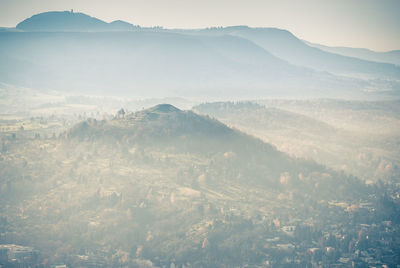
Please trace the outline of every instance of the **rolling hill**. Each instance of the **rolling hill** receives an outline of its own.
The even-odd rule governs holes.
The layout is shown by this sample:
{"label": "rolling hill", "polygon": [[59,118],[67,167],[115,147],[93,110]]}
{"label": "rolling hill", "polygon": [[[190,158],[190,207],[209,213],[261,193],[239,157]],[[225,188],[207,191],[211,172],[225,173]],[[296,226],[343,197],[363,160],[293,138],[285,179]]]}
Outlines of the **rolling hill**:
{"label": "rolling hill", "polygon": [[83,141],[104,141],[112,143],[117,141],[130,146],[138,146],[142,148],[154,148],[158,150],[164,150],[202,155],[202,156],[228,153],[237,156],[230,159],[242,167],[248,166],[244,159],[250,158],[260,165],[259,168],[268,169],[268,174],[265,178],[272,176],[278,176],[284,170],[296,169],[295,161],[287,157],[271,146],[230,128],[216,120],[196,114],[191,111],[183,111],[169,104],[162,104],[151,108],[108,121],[89,120],[78,124],[65,134],[68,139]]}
{"label": "rolling hill", "polygon": [[366,180],[375,181],[381,179],[391,180],[398,177],[399,163],[399,144],[396,142],[400,127],[398,107],[398,101],[372,102],[333,100],[264,100],[256,102],[224,102],[204,103],[193,107],[193,110],[201,114],[211,116],[216,118],[224,123],[260,138],[264,141],[272,144],[282,151],[291,155],[308,159],[314,159],[320,163],[337,170],[342,170]]}
{"label": "rolling hill", "polygon": [[16,27],[19,30],[28,31],[51,32],[77,32],[100,31],[129,31],[134,30],[138,27],[120,20],[108,23],[96,18],[87,15],[83,13],[75,13],[72,11],[52,11],[38,14],[26,19],[18,24]]}
{"label": "rolling hill", "polygon": [[[276,264],[284,263],[279,256],[290,254],[279,245],[296,244],[295,255],[306,256],[309,248],[318,245],[313,242],[324,238],[327,232],[333,233],[344,229],[356,238],[359,230],[353,227],[370,219],[395,219],[395,209],[377,209],[368,214],[357,206],[367,202],[374,208],[380,208],[381,204],[376,194],[378,188],[370,186],[359,180],[330,170],[312,162],[290,157],[270,145],[231,128],[211,118],[164,104],[134,113],[119,112],[110,120],[89,119],[77,124],[58,138],[21,139],[19,135],[3,139],[0,168],[0,214],[8,216],[0,222],[0,238],[3,243],[17,243],[32,246],[40,252],[38,263],[65,263],[69,266],[114,267],[125,265],[136,267],[158,267],[173,264],[198,267],[231,267],[235,265],[261,264],[267,261]],[[348,243],[344,243],[343,250],[337,245],[338,254],[348,254]],[[300,231],[288,233],[285,226],[295,226]],[[301,261],[305,265],[308,259],[304,257]]]}

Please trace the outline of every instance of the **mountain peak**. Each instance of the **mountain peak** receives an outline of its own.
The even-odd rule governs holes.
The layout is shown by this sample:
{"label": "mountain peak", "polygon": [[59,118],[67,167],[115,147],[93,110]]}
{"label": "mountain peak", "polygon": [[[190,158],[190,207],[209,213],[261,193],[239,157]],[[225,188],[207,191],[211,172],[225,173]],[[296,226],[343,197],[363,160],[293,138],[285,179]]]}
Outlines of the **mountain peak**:
{"label": "mountain peak", "polygon": [[148,141],[152,143],[169,140],[169,141],[192,138],[196,137],[196,141],[200,137],[215,141],[221,139],[225,140],[238,135],[235,131],[218,121],[202,115],[197,114],[191,111],[183,111],[170,104],[160,104],[153,107],[140,111],[128,114],[122,117],[116,117],[112,120],[97,121],[92,119],[89,119],[74,126],[66,133],[68,137],[72,138],[76,137],[82,139],[101,139],[105,137],[121,141],[129,137],[129,140],[141,143]]}
{"label": "mountain peak", "polygon": [[165,113],[176,112],[182,112],[181,110],[174,106],[170,104],[159,104],[153,107],[148,109],[149,110],[153,112]]}
{"label": "mountain peak", "polygon": [[15,28],[25,31],[39,31],[54,32],[59,31],[63,32],[100,31],[123,31],[132,30],[136,27],[126,22],[120,21],[109,23],[83,13],[81,13],[70,11],[51,11],[34,15],[31,17],[19,23]]}

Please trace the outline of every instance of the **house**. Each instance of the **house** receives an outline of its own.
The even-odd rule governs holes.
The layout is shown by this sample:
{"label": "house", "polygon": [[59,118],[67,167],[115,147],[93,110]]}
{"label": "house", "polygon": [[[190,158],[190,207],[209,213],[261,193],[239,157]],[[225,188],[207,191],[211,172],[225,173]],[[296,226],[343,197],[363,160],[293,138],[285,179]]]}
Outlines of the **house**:
{"label": "house", "polygon": [[296,226],[284,226],[280,229],[286,234],[292,236],[294,235],[294,232],[296,228]]}

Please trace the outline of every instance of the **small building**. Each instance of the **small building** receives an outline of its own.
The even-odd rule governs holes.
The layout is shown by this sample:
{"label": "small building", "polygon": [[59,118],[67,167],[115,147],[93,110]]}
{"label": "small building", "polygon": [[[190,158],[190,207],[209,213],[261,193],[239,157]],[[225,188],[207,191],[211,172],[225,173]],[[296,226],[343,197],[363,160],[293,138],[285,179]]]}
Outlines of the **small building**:
{"label": "small building", "polygon": [[283,226],[281,229],[284,233],[288,235],[293,236],[296,228],[296,226]]}

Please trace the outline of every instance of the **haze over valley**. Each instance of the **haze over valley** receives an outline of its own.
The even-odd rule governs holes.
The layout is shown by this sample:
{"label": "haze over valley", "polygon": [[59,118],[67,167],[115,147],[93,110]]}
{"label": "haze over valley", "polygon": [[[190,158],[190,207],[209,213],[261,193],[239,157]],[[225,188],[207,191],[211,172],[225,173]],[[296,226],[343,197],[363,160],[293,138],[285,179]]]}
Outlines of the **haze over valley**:
{"label": "haze over valley", "polygon": [[121,20],[107,22],[93,15],[70,11],[46,11],[25,19],[13,27],[0,27],[0,267],[397,267],[400,262],[400,65],[398,50],[378,52],[367,49],[330,46],[306,41],[287,30],[271,27],[228,26],[190,29],[182,28],[145,27]]}

